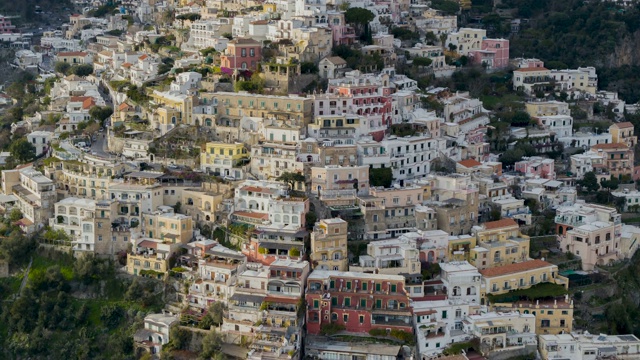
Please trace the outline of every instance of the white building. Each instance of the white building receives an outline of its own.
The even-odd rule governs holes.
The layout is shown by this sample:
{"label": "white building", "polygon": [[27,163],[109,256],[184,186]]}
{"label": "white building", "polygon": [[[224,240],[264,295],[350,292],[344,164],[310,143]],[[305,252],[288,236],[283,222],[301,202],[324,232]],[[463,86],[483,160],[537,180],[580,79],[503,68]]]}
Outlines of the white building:
{"label": "white building", "polygon": [[572,155],[570,158],[570,167],[572,175],[576,177],[577,180],[581,180],[587,172],[591,172],[606,171],[603,153],[590,150],[589,151],[579,154]]}
{"label": "white building", "polygon": [[55,204],[55,208],[54,217],[50,219],[49,225],[55,230],[63,230],[71,238],[74,252],[80,253],[84,252],[89,253],[94,253],[95,247],[95,241],[94,216],[96,208],[96,204],[95,200],[81,198],[69,197],[60,201]]}
{"label": "white building", "polygon": [[185,72],[177,75],[174,81],[170,85],[170,91],[180,93],[186,95],[192,92],[196,92],[200,87],[200,83],[203,76],[199,73],[195,72]]}
{"label": "white building", "polygon": [[577,334],[539,335],[539,350],[543,360],[585,360],[608,359],[630,360],[640,358],[640,341],[636,336],[631,334],[625,335],[609,335],[601,334],[597,335],[586,332],[583,334]]}
{"label": "white building", "polygon": [[539,124],[545,128],[555,133],[557,137],[570,137],[572,134],[572,128],[573,120],[571,116],[565,115],[553,115],[551,116],[542,116],[538,118]]}
{"label": "white building", "polygon": [[50,143],[54,136],[54,133],[47,131],[35,131],[27,134],[27,140],[35,147],[35,151],[36,157],[44,153],[49,149]]}
{"label": "white building", "polygon": [[134,336],[135,342],[145,342],[147,347],[149,347],[151,352],[157,354],[161,352],[162,346],[167,344],[170,339],[170,329],[172,325],[179,323],[180,319],[176,316],[163,313],[159,314],[150,314],[145,317],[144,322],[144,328],[137,331]]}

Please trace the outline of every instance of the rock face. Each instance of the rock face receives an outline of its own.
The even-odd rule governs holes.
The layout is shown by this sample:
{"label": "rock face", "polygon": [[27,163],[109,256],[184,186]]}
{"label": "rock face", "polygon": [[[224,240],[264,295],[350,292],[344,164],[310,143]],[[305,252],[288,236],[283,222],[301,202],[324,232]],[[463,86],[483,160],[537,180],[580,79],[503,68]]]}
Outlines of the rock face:
{"label": "rock face", "polygon": [[640,31],[636,31],[635,33],[618,41],[614,50],[613,53],[606,57],[605,63],[603,65],[610,68],[628,65],[636,65],[640,64]]}

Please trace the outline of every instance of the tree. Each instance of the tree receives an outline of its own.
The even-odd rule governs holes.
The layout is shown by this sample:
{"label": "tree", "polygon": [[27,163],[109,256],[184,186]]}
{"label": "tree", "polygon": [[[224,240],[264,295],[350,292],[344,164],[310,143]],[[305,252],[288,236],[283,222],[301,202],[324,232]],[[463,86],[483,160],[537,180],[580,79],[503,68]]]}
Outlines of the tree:
{"label": "tree", "polygon": [[436,10],[439,10],[443,12],[448,15],[453,15],[458,13],[460,9],[460,7],[458,3],[454,1],[446,0],[433,0],[431,1],[431,5],[430,7]]}
{"label": "tree", "polygon": [[93,65],[89,64],[84,64],[76,66],[75,66],[71,69],[73,73],[79,76],[88,76],[92,74],[93,74]]}
{"label": "tree", "polygon": [[54,70],[59,73],[66,75],[67,75],[69,70],[71,67],[72,66],[68,63],[64,62],[56,62],[54,66]]}
{"label": "tree", "polygon": [[370,186],[375,187],[381,186],[386,188],[390,187],[393,181],[393,173],[391,168],[384,167],[386,168],[369,168],[369,178]]}
{"label": "tree", "polygon": [[303,183],[305,182],[305,178],[302,174],[295,172],[284,172],[275,180],[284,182],[288,184],[290,190],[294,190],[295,188],[296,183],[302,182]]}
{"label": "tree", "polygon": [[600,183],[602,187],[608,189],[609,191],[614,190],[616,190],[619,186],[619,182],[618,178],[617,178],[612,175],[609,180],[602,179],[601,183]]}
{"label": "tree", "polygon": [[432,62],[432,60],[428,58],[424,57],[416,57],[412,59],[413,63],[411,63],[415,66],[423,67],[430,66]]}
{"label": "tree", "polygon": [[233,38],[232,34],[227,32],[228,33],[224,33],[223,32],[222,37],[228,38],[226,39],[232,40]]}
{"label": "tree", "polygon": [[202,339],[202,351],[199,357],[201,359],[209,359],[215,356],[219,351],[223,343],[222,335],[215,331],[211,331]]}
{"label": "tree", "polygon": [[584,191],[591,192],[589,193],[595,192],[601,187],[598,183],[595,173],[591,172],[587,172],[583,177],[583,179],[576,182],[581,188]]}
{"label": "tree", "polygon": [[92,119],[100,121],[101,123],[105,120],[109,118],[113,113],[113,108],[108,106],[101,107],[99,106],[93,106],[89,111],[89,115],[90,115]]}
{"label": "tree", "polygon": [[22,138],[13,142],[9,148],[12,157],[21,163],[25,163],[32,160],[36,155],[36,150],[33,144],[31,144],[26,138]]}
{"label": "tree", "polygon": [[301,65],[301,72],[305,74],[315,74],[319,72],[318,66],[315,63],[311,62],[302,62]]}
{"label": "tree", "polygon": [[355,25],[357,34],[359,34],[360,38],[363,42],[370,43],[372,42],[371,37],[371,30],[370,32],[369,24],[375,17],[374,13],[369,10],[363,8],[357,7],[353,7],[345,11],[345,20],[347,23]]}

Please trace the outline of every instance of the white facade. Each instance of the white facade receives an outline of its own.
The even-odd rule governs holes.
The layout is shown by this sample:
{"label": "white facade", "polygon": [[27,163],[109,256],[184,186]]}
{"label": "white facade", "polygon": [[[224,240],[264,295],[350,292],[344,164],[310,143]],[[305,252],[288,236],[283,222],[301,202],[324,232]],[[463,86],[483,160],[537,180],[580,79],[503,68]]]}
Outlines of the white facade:
{"label": "white facade", "polygon": [[553,132],[555,132],[556,136],[561,138],[570,137],[572,134],[572,128],[573,120],[571,116],[563,115],[554,115],[552,116],[543,116],[539,117],[540,124],[545,128]]}
{"label": "white facade", "polygon": [[77,252],[81,252],[94,253],[95,241],[94,217],[96,208],[96,203],[94,200],[81,198],[69,197],[55,204],[54,218],[50,219],[50,226],[56,230],[63,230],[72,238],[73,250]]}
{"label": "white facade", "polygon": [[555,359],[570,360],[586,360],[609,359],[629,360],[640,358],[640,341],[635,335],[609,335],[601,334],[597,335],[586,332],[582,334],[539,335],[539,349],[543,360],[551,360]]}
{"label": "white facade", "polygon": [[52,132],[46,131],[35,131],[27,135],[27,139],[35,148],[35,152],[36,156],[43,154],[47,150],[49,149],[49,145],[54,135]]}

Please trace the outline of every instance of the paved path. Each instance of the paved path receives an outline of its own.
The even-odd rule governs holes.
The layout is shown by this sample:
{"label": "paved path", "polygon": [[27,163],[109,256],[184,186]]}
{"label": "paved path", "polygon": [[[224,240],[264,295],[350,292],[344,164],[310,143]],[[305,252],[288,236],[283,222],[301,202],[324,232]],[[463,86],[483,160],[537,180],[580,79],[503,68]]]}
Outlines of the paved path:
{"label": "paved path", "polygon": [[31,266],[32,266],[33,258],[31,258],[28,266],[22,281],[19,291],[16,295],[16,298],[18,298],[22,292],[27,283],[30,270]]}

